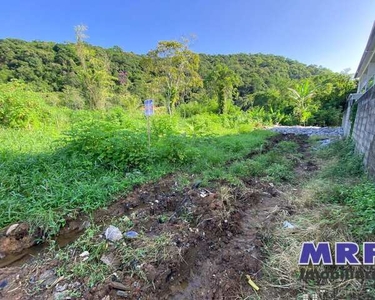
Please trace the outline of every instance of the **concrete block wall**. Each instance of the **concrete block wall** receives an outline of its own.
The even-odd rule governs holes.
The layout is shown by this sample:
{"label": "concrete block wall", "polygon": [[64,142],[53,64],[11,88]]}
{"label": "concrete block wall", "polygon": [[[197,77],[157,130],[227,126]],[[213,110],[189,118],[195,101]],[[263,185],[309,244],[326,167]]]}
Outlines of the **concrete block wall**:
{"label": "concrete block wall", "polygon": [[359,93],[354,93],[356,94],[350,94],[347,100],[346,107],[343,114],[342,126],[343,130],[344,137],[346,137],[350,136],[352,127],[351,117],[352,111],[354,105],[356,100],[358,99],[363,95]]}
{"label": "concrete block wall", "polygon": [[358,106],[355,120],[353,128],[352,137],[356,145],[356,149],[361,153],[364,154],[364,162],[368,169],[370,174],[375,175],[375,86],[374,86],[361,96],[357,102]]}
{"label": "concrete block wall", "polygon": [[348,137],[350,135],[351,125],[350,117],[353,104],[353,103],[352,99],[349,99],[347,103],[347,106],[345,110],[344,109],[342,124],[343,131],[344,137]]}

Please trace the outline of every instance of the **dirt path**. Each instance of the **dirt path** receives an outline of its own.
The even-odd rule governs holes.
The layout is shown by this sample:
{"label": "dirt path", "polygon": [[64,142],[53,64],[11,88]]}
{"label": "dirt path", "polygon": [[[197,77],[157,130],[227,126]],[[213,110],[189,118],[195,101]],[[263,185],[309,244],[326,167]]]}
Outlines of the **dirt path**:
{"label": "dirt path", "polygon": [[[242,299],[256,294],[247,281],[246,275],[250,276],[255,283],[262,275],[262,240],[259,232],[270,226],[282,226],[276,216],[282,212],[286,215],[293,213],[293,209],[289,207],[283,193],[291,186],[275,186],[269,182],[253,178],[244,179],[241,189],[226,182],[216,182],[208,189],[186,187],[182,189],[172,175],[158,182],[139,187],[127,197],[116,202],[106,211],[98,211],[94,218],[97,222],[107,224],[109,215],[120,217],[131,216],[135,231],[144,232],[144,238],[129,242],[131,249],[135,250],[146,247],[161,235],[169,236],[170,240],[163,250],[163,255],[159,254],[142,263],[135,258],[129,265],[134,265],[134,271],[129,272],[128,267],[120,264],[113,267],[113,273],[94,288],[89,288],[87,278],[67,278],[58,275],[56,271],[62,263],[48,252],[42,255],[38,260],[30,261],[22,267],[17,266],[0,269],[0,298],[7,299],[91,299]],[[302,156],[295,171],[301,179],[316,168],[310,157],[306,136],[280,135],[271,140],[271,144],[291,140],[299,143]],[[124,253],[120,245],[107,243],[105,255],[113,254],[113,260],[124,260]],[[80,254],[72,251],[70,261],[74,263],[81,261]],[[102,243],[102,236],[97,236],[95,242]],[[123,285],[120,290],[118,284]]]}
{"label": "dirt path", "polygon": [[253,292],[243,283],[246,282],[246,275],[250,275],[255,279],[261,268],[261,255],[259,250],[262,245],[257,235],[259,226],[264,226],[266,222],[271,220],[272,212],[279,203],[279,198],[265,195],[260,197],[260,203],[242,212],[241,220],[239,224],[241,231],[230,240],[197,255],[194,265],[189,266],[191,273],[190,277],[179,286],[171,285],[165,299],[235,299],[240,293],[244,297],[248,294]]}

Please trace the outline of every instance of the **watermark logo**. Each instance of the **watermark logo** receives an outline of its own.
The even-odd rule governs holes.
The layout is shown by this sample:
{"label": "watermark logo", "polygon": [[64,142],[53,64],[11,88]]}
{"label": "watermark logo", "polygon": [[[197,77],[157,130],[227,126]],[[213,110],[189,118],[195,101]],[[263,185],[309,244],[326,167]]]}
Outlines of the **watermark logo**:
{"label": "watermark logo", "polygon": [[362,263],[358,258],[360,248],[358,244],[350,242],[339,242],[335,243],[335,257],[332,256],[330,245],[328,242],[320,242],[316,244],[312,242],[304,242],[300,254],[299,261],[299,265],[303,266],[314,265],[330,265],[343,266],[348,265],[352,266],[367,265],[375,265],[375,242],[367,242],[363,243],[363,258]]}
{"label": "watermark logo", "polygon": [[317,283],[320,283],[324,281],[345,280],[351,280],[355,279],[360,281],[361,280],[375,280],[375,269],[364,269],[366,268],[358,269],[348,268],[344,269],[344,268],[323,270],[319,271],[315,269],[305,269],[301,268],[300,271],[299,279],[306,282],[313,281]]}
{"label": "watermark logo", "polygon": [[337,290],[329,291],[323,290],[319,290],[321,291],[307,293],[301,294],[299,295],[298,299],[305,300],[332,300],[337,299],[338,295]]}
{"label": "watermark logo", "polygon": [[303,300],[311,300],[309,299],[314,300],[318,300],[318,295],[316,294],[310,294],[312,295],[308,294],[303,294],[302,299]]}

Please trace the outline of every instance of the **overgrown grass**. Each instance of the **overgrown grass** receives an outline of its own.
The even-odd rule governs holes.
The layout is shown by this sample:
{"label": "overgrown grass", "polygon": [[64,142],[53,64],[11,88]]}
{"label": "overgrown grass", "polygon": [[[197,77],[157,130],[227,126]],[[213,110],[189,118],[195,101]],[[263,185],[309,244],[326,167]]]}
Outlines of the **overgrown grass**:
{"label": "overgrown grass", "polygon": [[375,185],[372,179],[368,178],[364,171],[362,163],[362,157],[355,152],[353,143],[350,141],[340,141],[325,150],[320,151],[319,157],[330,161],[330,164],[322,171],[321,178],[326,182],[317,193],[317,197],[324,202],[340,204],[349,207],[353,216],[348,222],[349,227],[355,239],[361,242],[374,236],[375,232]]}
{"label": "overgrown grass", "polygon": [[229,168],[229,174],[243,179],[253,177],[264,178],[275,183],[288,182],[292,182],[294,179],[294,172],[293,170],[299,160],[300,156],[297,150],[299,146],[297,143],[290,141],[282,141],[276,145],[269,151],[265,153],[262,153],[262,149],[259,149],[259,154],[249,159],[236,161]]}
{"label": "overgrown grass", "polygon": [[[148,148],[145,120],[139,115],[132,117],[120,111],[113,110],[107,113],[97,113],[79,112],[70,117],[73,127],[68,131],[67,138],[62,140],[62,132],[51,128],[40,129],[40,131],[8,129],[0,131],[0,136],[5,142],[0,147],[0,228],[16,222],[25,221],[42,229],[49,234],[55,234],[64,225],[66,216],[74,217],[80,211],[89,213],[100,207],[107,206],[119,193],[124,194],[135,185],[159,178],[168,173],[180,170],[190,173],[198,173],[221,168],[227,160],[239,159],[254,149],[259,148],[272,133],[260,130],[249,133],[238,134],[238,128],[232,129],[232,135],[221,136],[206,131],[203,136],[197,133],[183,134],[187,121],[163,116],[156,116],[153,122],[152,148]],[[82,116],[81,121],[73,120],[78,115]]]}

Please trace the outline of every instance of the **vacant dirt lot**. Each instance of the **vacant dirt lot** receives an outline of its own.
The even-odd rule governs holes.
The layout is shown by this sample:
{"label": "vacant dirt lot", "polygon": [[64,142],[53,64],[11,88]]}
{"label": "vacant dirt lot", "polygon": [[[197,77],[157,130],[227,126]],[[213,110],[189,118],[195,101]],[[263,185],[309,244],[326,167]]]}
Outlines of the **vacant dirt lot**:
{"label": "vacant dirt lot", "polygon": [[[294,209],[285,197],[286,192],[298,193],[298,182],[292,186],[288,184],[276,184],[260,178],[244,178],[240,185],[235,186],[223,180],[211,182],[209,187],[202,188],[199,182],[189,182],[181,185],[178,175],[171,175],[159,181],[138,187],[125,198],[120,198],[107,209],[98,211],[89,219],[83,215],[74,220],[67,220],[67,225],[56,240],[60,246],[67,246],[58,252],[39,247],[35,252],[41,253],[35,258],[30,258],[30,249],[11,256],[0,271],[0,281],[3,285],[0,294],[4,299],[65,299],[72,298],[95,299],[247,299],[257,294],[254,288],[249,284],[247,276],[256,284],[262,276],[263,246],[263,233],[275,226],[282,227],[282,219],[294,213]],[[86,243],[101,245],[105,247],[100,258],[111,275],[105,277],[94,286],[90,286],[90,281],[84,270],[81,276],[67,276],[62,270],[62,264],[85,264],[84,252],[66,245],[79,237],[89,227],[96,226],[100,229],[91,236],[89,240],[80,242],[81,248]],[[286,134],[272,137],[262,153],[269,151],[282,141],[297,142],[300,155],[294,171],[297,175],[297,181],[302,180],[318,169],[311,157],[307,137]],[[101,233],[111,224],[121,224],[132,221],[132,231],[143,232],[143,236],[114,243],[105,240]],[[27,248],[32,237],[19,229],[0,239],[6,253],[19,252],[22,247]],[[250,153],[248,159],[263,154],[259,153]],[[69,257],[65,260],[61,260],[61,251]],[[129,264],[125,266],[123,262],[127,255]],[[123,252],[124,246],[131,251]],[[94,255],[89,250],[87,256]]]}

